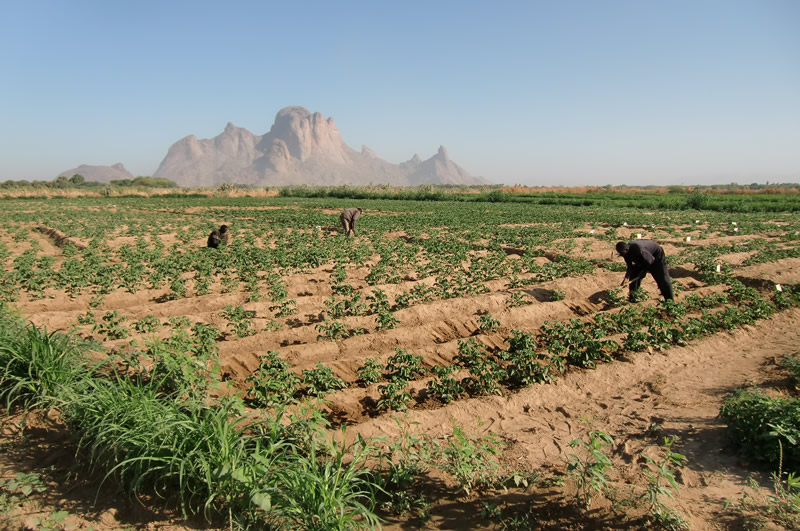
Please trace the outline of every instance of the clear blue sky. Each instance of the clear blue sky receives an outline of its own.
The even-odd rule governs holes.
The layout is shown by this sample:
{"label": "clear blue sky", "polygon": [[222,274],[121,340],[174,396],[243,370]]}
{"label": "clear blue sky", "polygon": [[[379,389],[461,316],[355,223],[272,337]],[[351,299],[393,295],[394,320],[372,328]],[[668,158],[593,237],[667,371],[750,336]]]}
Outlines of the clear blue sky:
{"label": "clear blue sky", "polygon": [[208,139],[221,133],[228,121],[259,135],[268,132],[279,109],[293,104],[333,117],[346,143],[358,151],[365,144],[386,160],[397,164],[418,154],[425,160],[444,144],[453,160],[469,172],[499,183],[538,185],[685,184],[800,182],[800,0],[714,0],[388,1],[221,2],[217,1],[2,0],[0,15],[0,179],[52,180],[60,172],[82,164],[107,165],[121,162],[135,175],[152,175],[172,143],[189,134]]}

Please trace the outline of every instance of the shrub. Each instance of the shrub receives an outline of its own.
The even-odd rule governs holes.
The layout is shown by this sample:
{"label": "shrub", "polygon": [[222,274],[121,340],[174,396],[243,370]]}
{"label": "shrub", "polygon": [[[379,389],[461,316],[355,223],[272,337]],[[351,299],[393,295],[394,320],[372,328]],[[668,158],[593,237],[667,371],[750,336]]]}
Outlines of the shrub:
{"label": "shrub", "polygon": [[782,457],[784,469],[800,473],[800,400],[791,398],[769,397],[756,387],[737,391],[726,397],[721,408],[720,415],[728,424],[727,432],[729,437],[745,455],[757,461],[763,462],[774,468],[778,468]]}

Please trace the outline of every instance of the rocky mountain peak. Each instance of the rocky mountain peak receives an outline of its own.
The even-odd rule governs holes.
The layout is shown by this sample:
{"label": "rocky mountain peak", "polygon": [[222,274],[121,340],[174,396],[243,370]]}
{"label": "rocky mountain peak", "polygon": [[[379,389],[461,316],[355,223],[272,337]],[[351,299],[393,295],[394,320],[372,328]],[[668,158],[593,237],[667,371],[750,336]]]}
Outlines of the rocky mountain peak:
{"label": "rocky mountain peak", "polygon": [[452,162],[444,147],[440,146],[436,155],[424,161],[416,154],[406,163],[392,164],[381,159],[370,149],[365,146],[358,152],[349,147],[344,141],[332,117],[326,118],[319,112],[312,112],[301,106],[289,106],[278,111],[270,131],[260,137],[228,122],[223,132],[213,139],[198,139],[192,135],[186,137],[173,144],[153,176],[171,179],[181,186],[213,186],[228,182],[260,186],[307,185],[365,185],[371,183],[402,185],[449,183],[456,184],[478,184],[485,181],[473,177]]}

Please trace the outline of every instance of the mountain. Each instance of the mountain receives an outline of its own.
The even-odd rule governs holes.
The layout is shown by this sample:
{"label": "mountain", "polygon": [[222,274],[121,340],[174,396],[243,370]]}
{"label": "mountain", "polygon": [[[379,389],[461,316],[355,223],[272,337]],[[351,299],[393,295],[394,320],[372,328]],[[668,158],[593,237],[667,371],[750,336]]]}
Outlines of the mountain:
{"label": "mountain", "polygon": [[129,172],[128,172],[122,163],[118,163],[111,166],[89,165],[84,164],[72,169],[61,172],[57,177],[63,176],[70,178],[77,174],[83,176],[86,181],[92,181],[109,183],[112,180],[132,179],[135,177]]}
{"label": "mountain", "polygon": [[354,150],[345,143],[332,117],[326,119],[319,113],[312,113],[303,107],[291,106],[279,111],[269,132],[260,137],[229,122],[221,134],[211,139],[199,139],[192,134],[172,144],[153,176],[167,178],[184,187],[215,186],[225,182],[260,186],[317,185],[325,186],[383,184],[410,186],[422,184],[487,184],[486,180],[474,177],[450,160],[445,147],[440,147],[436,155],[423,161],[416,155],[406,162],[393,164],[381,159],[369,148],[362,146],[361,151]]}

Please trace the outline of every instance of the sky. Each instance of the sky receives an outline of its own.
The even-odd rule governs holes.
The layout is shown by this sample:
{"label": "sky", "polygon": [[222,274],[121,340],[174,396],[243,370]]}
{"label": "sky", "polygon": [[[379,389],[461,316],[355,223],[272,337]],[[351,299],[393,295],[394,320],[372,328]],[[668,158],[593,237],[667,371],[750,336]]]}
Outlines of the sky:
{"label": "sky", "polygon": [[445,146],[451,159],[471,174],[496,183],[537,186],[738,184],[800,182],[800,3],[796,0],[552,0],[488,1],[454,0],[353,1],[305,0],[300,2],[173,0],[0,0],[0,180],[52,180],[61,172],[82,165],[109,165],[121,162],[133,175],[152,175],[173,143],[190,134],[207,139],[221,134],[229,121],[259,136],[268,132],[279,109],[295,104],[334,119],[346,143],[358,151],[364,144],[386,161],[400,163],[417,154],[425,160]]}

